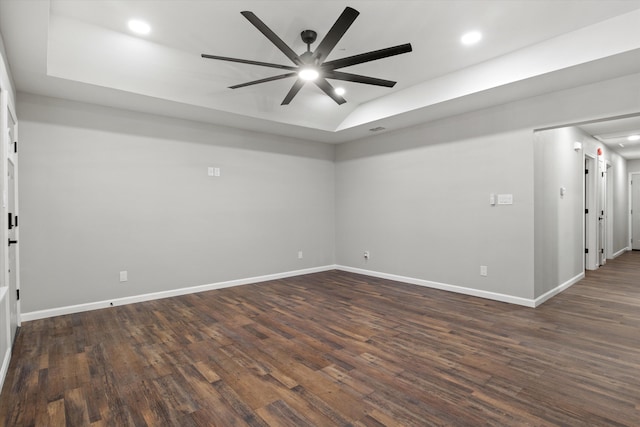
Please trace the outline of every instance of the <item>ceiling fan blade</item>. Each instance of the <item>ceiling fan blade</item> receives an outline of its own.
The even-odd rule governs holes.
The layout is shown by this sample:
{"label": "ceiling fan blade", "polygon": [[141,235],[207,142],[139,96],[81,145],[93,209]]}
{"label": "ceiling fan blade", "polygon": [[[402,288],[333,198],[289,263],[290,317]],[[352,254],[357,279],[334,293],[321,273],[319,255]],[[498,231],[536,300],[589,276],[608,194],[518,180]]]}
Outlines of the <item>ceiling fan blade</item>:
{"label": "ceiling fan blade", "polygon": [[314,82],[317,86],[337,103],[340,105],[347,101],[341,96],[335,93],[335,89],[331,85],[326,79],[322,78],[315,81]]}
{"label": "ceiling fan blade", "polygon": [[367,84],[380,86],[387,87],[393,87],[397,82],[393,81],[376,78],[360,75],[331,70],[323,72],[323,74],[326,78],[346,81]]}
{"label": "ceiling fan blade", "polygon": [[252,12],[248,11],[242,11],[241,14],[248,20],[280,50],[294,63],[301,66],[302,62],[298,55],[281,39],[262,21]]}
{"label": "ceiling fan blade", "polygon": [[360,13],[358,11],[350,7],[346,7],[342,13],[317,47],[313,54],[313,58],[317,60],[320,64],[324,61],[355,20]]}
{"label": "ceiling fan blade", "polygon": [[232,86],[228,87],[231,89],[235,89],[252,85],[278,80],[294,76],[298,73],[287,73],[285,74],[279,75],[265,78],[245,83]]}
{"label": "ceiling fan blade", "polygon": [[323,63],[321,68],[329,70],[337,69],[349,66],[367,62],[384,58],[410,52],[413,50],[410,43],[405,44],[378,50],[343,58]]}
{"label": "ceiling fan blade", "polygon": [[297,79],[296,81],[282,102],[281,105],[288,105],[291,101],[297,94],[303,86],[305,82],[305,81],[301,79]]}
{"label": "ceiling fan blade", "polygon": [[276,68],[288,70],[297,70],[297,67],[270,63],[258,61],[248,60],[235,58],[212,55],[206,54],[201,54],[202,58],[221,60],[225,61],[242,63],[261,66],[273,68]]}

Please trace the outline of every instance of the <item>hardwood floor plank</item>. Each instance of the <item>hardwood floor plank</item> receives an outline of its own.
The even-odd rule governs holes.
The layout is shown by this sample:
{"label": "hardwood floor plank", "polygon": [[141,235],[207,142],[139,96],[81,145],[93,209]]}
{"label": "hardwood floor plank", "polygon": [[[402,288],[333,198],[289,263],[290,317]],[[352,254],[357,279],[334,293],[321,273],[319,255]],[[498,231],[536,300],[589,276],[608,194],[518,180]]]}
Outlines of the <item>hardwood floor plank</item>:
{"label": "hardwood floor plank", "polygon": [[277,400],[264,407],[257,410],[258,414],[270,425],[277,426],[275,425],[286,427],[314,427],[315,425],[302,415],[298,413],[281,400]]}
{"label": "hardwood floor plank", "polygon": [[[65,404],[64,399],[60,399],[55,401],[48,403],[47,408],[49,419],[46,425],[59,426],[63,426],[67,425],[65,413]],[[26,424],[17,423],[12,425],[30,425]]]}
{"label": "hardwood floor plank", "polygon": [[585,425],[638,427],[640,421],[640,252],[627,252],[536,309],[527,308],[350,273],[331,271],[23,323],[17,336],[10,365],[0,399],[0,426],[53,426],[76,425],[107,426],[419,426],[440,425],[561,426]]}
{"label": "hardwood floor plank", "polygon": [[67,424],[75,426],[89,425],[90,421],[86,402],[84,396],[84,392],[82,388],[76,388],[64,392],[64,405],[65,417]]}

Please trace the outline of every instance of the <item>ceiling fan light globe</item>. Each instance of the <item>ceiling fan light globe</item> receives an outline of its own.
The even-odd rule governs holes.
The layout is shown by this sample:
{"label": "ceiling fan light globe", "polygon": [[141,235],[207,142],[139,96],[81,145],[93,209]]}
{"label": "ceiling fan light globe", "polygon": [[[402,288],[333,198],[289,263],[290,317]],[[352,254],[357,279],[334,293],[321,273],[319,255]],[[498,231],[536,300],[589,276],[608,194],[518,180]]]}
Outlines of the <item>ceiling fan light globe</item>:
{"label": "ceiling fan light globe", "polygon": [[307,81],[311,81],[316,80],[319,76],[319,72],[316,70],[312,68],[303,68],[298,72],[298,76],[303,80]]}

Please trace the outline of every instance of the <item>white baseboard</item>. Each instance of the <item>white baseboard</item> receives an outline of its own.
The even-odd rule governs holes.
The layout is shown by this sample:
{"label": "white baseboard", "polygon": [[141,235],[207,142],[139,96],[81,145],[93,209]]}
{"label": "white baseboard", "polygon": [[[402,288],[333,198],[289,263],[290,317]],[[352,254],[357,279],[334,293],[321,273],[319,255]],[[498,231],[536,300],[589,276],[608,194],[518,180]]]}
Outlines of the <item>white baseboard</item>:
{"label": "white baseboard", "polygon": [[336,269],[385,279],[438,289],[473,296],[530,307],[535,307],[535,301],[531,299],[523,298],[510,295],[481,290],[454,285],[447,284],[409,277],[350,267],[337,264]]}
{"label": "white baseboard", "polygon": [[30,312],[22,313],[20,317],[21,321],[30,321],[45,318],[76,313],[105,308],[171,297],[200,292],[274,280],[308,274],[332,270],[336,269],[335,265],[324,266],[311,268],[286,272],[253,277],[209,284],[152,293],[120,298],[61,307]]}
{"label": "white baseboard", "polygon": [[613,254],[611,259],[614,259],[623,254],[627,252],[628,251],[633,250],[629,247],[626,247],[618,251]]}
{"label": "white baseboard", "polygon": [[20,317],[22,322],[57,316],[147,301],[218,289],[268,281],[308,274],[327,271],[335,269],[380,278],[468,295],[529,307],[536,307],[569,287],[584,278],[584,272],[535,299],[530,299],[504,294],[431,281],[369,270],[339,265],[328,265],[324,266],[286,272],[234,280],[152,293],[134,296],[68,306],[30,312],[22,313]]}
{"label": "white baseboard", "polygon": [[549,299],[556,295],[565,290],[585,277],[585,273],[583,272],[565,282],[557,287],[547,292],[534,300],[534,308],[540,305]]}
{"label": "white baseboard", "polygon": [[0,387],[3,387],[5,381],[9,366],[11,358],[12,351],[12,347],[10,345],[3,357],[2,364],[0,368]]}

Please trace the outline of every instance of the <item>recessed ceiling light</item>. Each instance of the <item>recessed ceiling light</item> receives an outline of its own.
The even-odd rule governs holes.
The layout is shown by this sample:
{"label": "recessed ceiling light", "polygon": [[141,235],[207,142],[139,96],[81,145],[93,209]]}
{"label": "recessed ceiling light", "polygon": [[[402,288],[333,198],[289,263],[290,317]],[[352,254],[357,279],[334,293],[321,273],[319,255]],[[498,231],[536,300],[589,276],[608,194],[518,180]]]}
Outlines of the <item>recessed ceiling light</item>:
{"label": "recessed ceiling light", "polygon": [[640,140],[640,135],[636,134],[637,135],[632,135],[627,138],[629,142],[630,141],[636,141]]}
{"label": "recessed ceiling light", "polygon": [[341,96],[345,94],[346,92],[344,88],[342,87],[338,87],[334,89],[336,94]]}
{"label": "recessed ceiling light", "polygon": [[133,19],[128,22],[128,26],[131,31],[137,34],[145,35],[150,33],[151,29],[150,25],[144,21],[138,20]]}
{"label": "recessed ceiling light", "polygon": [[476,31],[472,31],[464,34],[460,39],[461,43],[465,45],[472,45],[477,43],[482,39],[482,35],[480,32]]}
{"label": "recessed ceiling light", "polygon": [[312,68],[303,68],[298,72],[298,76],[303,80],[307,81],[311,81],[316,79],[320,76],[319,75],[318,71]]}

